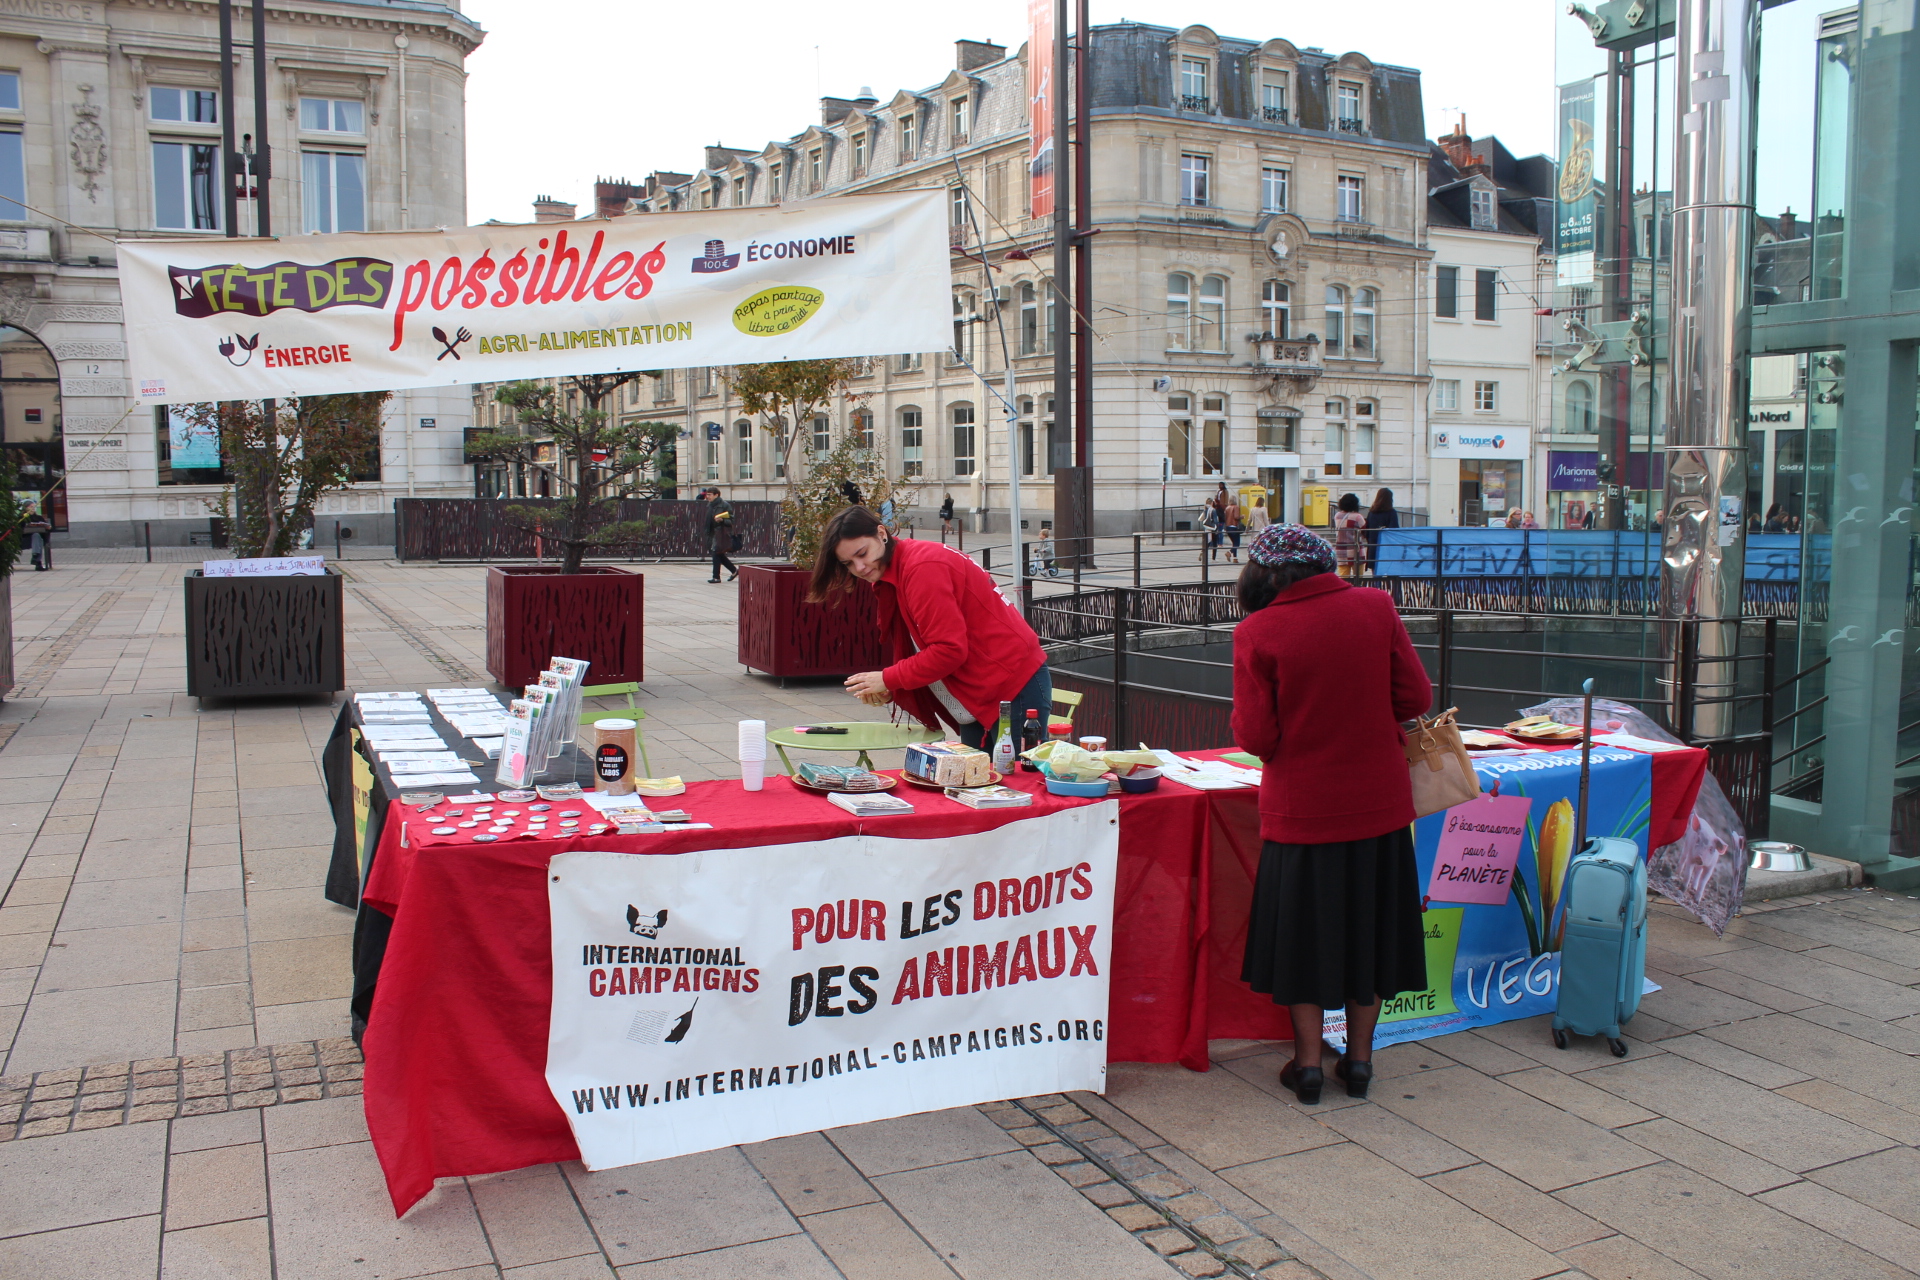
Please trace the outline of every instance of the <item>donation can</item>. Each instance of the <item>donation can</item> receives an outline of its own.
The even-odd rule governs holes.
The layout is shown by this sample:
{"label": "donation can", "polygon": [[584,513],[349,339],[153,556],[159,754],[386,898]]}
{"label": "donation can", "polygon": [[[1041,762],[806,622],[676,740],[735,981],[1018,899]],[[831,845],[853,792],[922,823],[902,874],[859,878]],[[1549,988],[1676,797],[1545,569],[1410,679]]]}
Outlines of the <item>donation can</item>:
{"label": "donation can", "polygon": [[628,719],[601,719],[595,725],[594,771],[597,790],[613,795],[634,794],[634,764],[637,752],[637,721]]}

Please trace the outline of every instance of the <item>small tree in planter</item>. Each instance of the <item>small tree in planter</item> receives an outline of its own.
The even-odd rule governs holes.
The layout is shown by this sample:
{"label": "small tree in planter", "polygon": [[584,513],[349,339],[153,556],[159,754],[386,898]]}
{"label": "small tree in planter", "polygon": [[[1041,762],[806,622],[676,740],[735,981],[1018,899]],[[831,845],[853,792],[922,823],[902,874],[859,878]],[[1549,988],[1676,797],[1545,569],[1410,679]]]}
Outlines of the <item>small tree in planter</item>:
{"label": "small tree in planter", "polygon": [[[512,408],[525,434],[484,433],[469,445],[471,454],[513,459],[551,477],[563,495],[554,505],[506,504],[500,519],[562,549],[559,566],[493,566],[487,581],[488,670],[508,688],[526,685],[556,654],[587,660],[597,683],[643,679],[643,575],[608,566],[585,566],[586,554],[638,547],[659,522],[623,516],[621,498],[654,497],[673,484],[670,459],[677,430],[668,423],[619,424],[602,407],[618,389],[650,374],[632,371],[565,379],[586,405],[576,412],[556,384],[521,382],[501,387],[495,398]],[[551,441],[560,457],[558,467],[537,458],[541,441]]]}
{"label": "small tree in planter", "polygon": [[[726,381],[745,411],[759,416],[761,427],[772,439],[779,458],[779,470],[788,477],[789,503],[794,492],[792,453],[801,434],[809,429],[812,419],[837,401],[858,402],[866,398],[847,389],[850,381],[868,371],[867,361],[861,358],[841,358],[738,365],[733,368]],[[798,527],[782,505],[790,558],[801,564],[793,542]],[[809,465],[809,474],[818,466],[817,462]]]}
{"label": "small tree in planter", "polygon": [[273,557],[290,555],[300,534],[311,526],[314,509],[322,495],[350,486],[355,469],[380,447],[380,415],[390,392],[373,392],[304,397],[278,401],[229,401],[184,406],[175,411],[193,430],[213,434],[232,482],[207,508],[225,519],[234,553],[241,557]]}
{"label": "small tree in planter", "polygon": [[826,456],[810,459],[804,478],[789,481],[787,497],[782,501],[781,516],[792,562],[810,570],[816,559],[824,526],[833,516],[850,504],[844,492],[849,483],[862,495],[863,505],[878,514],[891,501],[896,519],[916,498],[917,486],[906,477],[889,477],[878,451],[865,446],[854,431],[846,431]]}

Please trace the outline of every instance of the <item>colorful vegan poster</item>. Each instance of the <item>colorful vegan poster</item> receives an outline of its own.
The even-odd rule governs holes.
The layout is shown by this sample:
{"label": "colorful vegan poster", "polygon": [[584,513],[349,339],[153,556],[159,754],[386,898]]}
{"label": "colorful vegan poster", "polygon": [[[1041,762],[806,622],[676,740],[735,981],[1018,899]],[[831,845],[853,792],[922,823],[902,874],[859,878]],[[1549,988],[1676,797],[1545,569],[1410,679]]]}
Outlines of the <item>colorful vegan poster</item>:
{"label": "colorful vegan poster", "polygon": [[[1562,922],[1559,897],[1574,844],[1579,782],[1579,752],[1565,751],[1475,761],[1484,791],[1509,804],[1501,814],[1525,816],[1507,893],[1495,904],[1465,897],[1481,889],[1476,876],[1443,893],[1428,889],[1425,914],[1429,989],[1399,994],[1383,1008],[1375,1046],[1435,1037],[1470,1028],[1553,1012],[1557,996]],[[1650,756],[1612,748],[1592,751],[1587,834],[1631,839],[1646,857],[1652,784]],[[1433,886],[1451,814],[1487,811],[1485,798],[1419,820],[1414,827],[1420,884]],[[1344,1016],[1335,1010],[1328,1015],[1327,1036],[1336,1043],[1344,1042]]]}
{"label": "colorful vegan poster", "polygon": [[949,253],[942,192],[908,191],[762,206],[550,223],[372,234],[350,233],[267,239],[177,239],[125,241],[119,259],[132,380],[141,403],[165,404],[412,388],[582,374],[938,350],[952,343]]}

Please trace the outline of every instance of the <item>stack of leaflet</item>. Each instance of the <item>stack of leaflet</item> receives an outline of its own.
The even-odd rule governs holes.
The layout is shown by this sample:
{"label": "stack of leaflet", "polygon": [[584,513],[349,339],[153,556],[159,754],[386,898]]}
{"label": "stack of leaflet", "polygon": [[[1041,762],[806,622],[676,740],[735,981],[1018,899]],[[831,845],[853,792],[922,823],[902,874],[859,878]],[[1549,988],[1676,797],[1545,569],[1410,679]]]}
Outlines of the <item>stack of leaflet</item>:
{"label": "stack of leaflet", "polygon": [[494,694],[482,688],[428,689],[428,696],[437,711],[463,736],[473,740],[477,748],[491,758],[497,757],[506,725],[506,712]]}
{"label": "stack of leaflet", "polygon": [[884,792],[857,794],[845,792],[835,792],[827,796],[828,801],[858,817],[893,816],[914,813],[914,808],[910,803]]}
{"label": "stack of leaflet", "polygon": [[797,766],[797,774],[806,784],[817,788],[853,792],[880,791],[887,783],[876,774],[856,766],[823,765],[806,762]]}
{"label": "stack of leaflet", "polygon": [[426,705],[413,693],[356,694],[356,704],[360,717],[360,733],[381,765],[391,773],[397,786],[404,788],[469,784],[480,782],[458,755],[449,749],[433,725]]}
{"label": "stack of leaflet", "polygon": [[1162,775],[1168,780],[1195,790],[1226,790],[1261,786],[1262,771],[1243,767],[1225,760],[1180,757],[1167,750],[1154,750],[1153,754],[1163,762]]}

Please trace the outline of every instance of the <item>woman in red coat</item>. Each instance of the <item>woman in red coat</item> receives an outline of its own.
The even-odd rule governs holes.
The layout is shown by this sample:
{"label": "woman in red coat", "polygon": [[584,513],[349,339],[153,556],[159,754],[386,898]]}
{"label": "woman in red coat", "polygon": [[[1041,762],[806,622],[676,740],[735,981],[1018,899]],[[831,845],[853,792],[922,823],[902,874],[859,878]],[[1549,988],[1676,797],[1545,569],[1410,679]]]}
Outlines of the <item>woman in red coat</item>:
{"label": "woman in red coat", "polygon": [[1012,703],[1016,735],[1027,710],[1034,710],[1045,725],[1052,703],[1050,673],[1035,632],[1000,593],[991,576],[963,554],[932,541],[896,539],[872,512],[857,506],[840,511],[825,527],[808,597],[818,602],[855,587],[855,579],[873,589],[881,631],[889,642],[894,662],[883,670],[858,673],[846,679],[846,689],[868,705],[898,704],[930,728],[943,721],[968,745],[990,748],[1001,702]]}
{"label": "woman in red coat", "polygon": [[1242,979],[1291,1009],[1295,1053],[1279,1077],[1305,1103],[1317,1103],[1324,1081],[1321,1035],[1325,1008],[1346,1008],[1348,1048],[1334,1069],[1352,1097],[1365,1097],[1371,1077],[1372,1038],[1383,998],[1427,988],[1421,901],[1411,830],[1414,815],[1400,723],[1428,709],[1432,687],[1387,592],[1353,587],[1334,574],[1336,553],[1325,541],[1298,525],[1270,525],[1254,540],[1237,589],[1246,616],[1234,632],[1233,738],[1264,762],[1259,808],[1262,843]]}

